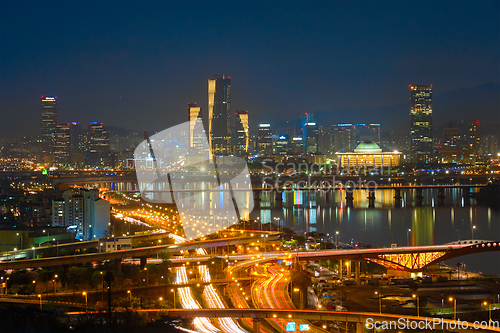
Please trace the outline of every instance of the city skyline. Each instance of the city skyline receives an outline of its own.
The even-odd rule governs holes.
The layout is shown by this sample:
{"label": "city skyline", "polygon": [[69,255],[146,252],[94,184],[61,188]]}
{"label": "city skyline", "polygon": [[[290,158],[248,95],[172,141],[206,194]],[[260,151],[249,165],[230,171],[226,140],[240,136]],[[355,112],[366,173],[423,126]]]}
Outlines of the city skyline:
{"label": "city skyline", "polygon": [[[305,112],[314,113],[318,121],[384,123],[387,130],[405,132],[398,123],[406,122],[408,96],[405,91],[408,84],[434,84],[435,124],[469,118],[470,108],[483,123],[499,123],[496,111],[500,107],[498,54],[499,24],[495,15],[499,10],[498,2],[486,2],[479,5],[465,2],[454,4],[439,3],[430,8],[423,3],[378,4],[382,19],[371,16],[372,3],[363,8],[347,3],[323,3],[313,7],[298,3],[285,6],[281,3],[254,5],[242,3],[207,8],[202,2],[188,10],[183,3],[134,5],[111,10],[105,20],[99,13],[97,23],[84,32],[79,30],[90,8],[83,6],[76,14],[74,4],[37,4],[25,9],[24,17],[18,17],[17,3],[4,2],[2,23],[2,32],[15,22],[24,28],[2,35],[2,56],[3,61],[0,91],[2,115],[1,137],[31,135],[39,125],[33,118],[36,111],[36,96],[47,94],[59,96],[58,106],[68,112],[63,123],[77,119],[83,123],[97,120],[115,126],[133,130],[153,132],[183,122],[180,112],[188,101],[196,101],[203,106],[208,105],[205,80],[217,72],[232,75],[234,109],[250,110],[250,129],[260,122],[276,123],[285,117],[298,121]],[[30,29],[40,15],[55,9],[60,19],[48,22],[35,33]],[[220,10],[228,20],[227,24],[206,20],[204,15]],[[129,18],[132,12],[144,15],[155,12],[147,24]],[[409,13],[419,16],[422,20],[404,19]],[[291,23],[302,16],[305,23],[295,26]],[[262,28],[251,25],[253,19],[262,21]],[[48,43],[43,36],[52,36],[55,43]],[[102,3],[100,7],[105,13],[109,4]],[[244,10],[246,19],[237,21]],[[170,36],[175,29],[179,35]],[[188,52],[196,45],[196,52]]]}

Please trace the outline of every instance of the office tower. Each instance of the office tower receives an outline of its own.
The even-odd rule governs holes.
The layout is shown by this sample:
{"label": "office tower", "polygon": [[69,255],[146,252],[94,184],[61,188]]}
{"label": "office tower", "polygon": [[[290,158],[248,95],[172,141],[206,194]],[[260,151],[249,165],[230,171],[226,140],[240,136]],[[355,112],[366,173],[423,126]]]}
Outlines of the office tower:
{"label": "office tower", "polygon": [[304,141],[302,136],[293,136],[291,140],[291,152],[289,152],[293,155],[300,155],[304,154],[305,149],[304,146]]}
{"label": "office tower", "polygon": [[480,125],[480,121],[478,120],[469,120],[468,123],[468,131],[467,135],[468,143],[468,149],[473,150],[477,156],[477,154],[481,155],[482,151],[480,143],[480,131],[479,133]]}
{"label": "office tower", "polygon": [[53,134],[55,129],[57,125],[57,97],[49,96],[41,96],[41,130],[42,150],[42,154],[45,155],[52,153],[53,141]]}
{"label": "office tower", "polygon": [[86,137],[82,131],[81,126],[79,122],[69,122],[70,132],[70,163],[79,167],[83,166],[85,158],[85,149]]}
{"label": "office tower", "polygon": [[70,136],[71,138],[70,125],[68,124],[57,124],[53,134],[53,163],[58,164],[70,164]]}
{"label": "office tower", "polygon": [[306,113],[301,119],[302,123],[302,131],[304,144],[305,154],[314,154],[318,153],[318,140],[319,134],[318,127],[317,123],[313,120],[313,114]]}
{"label": "office tower", "polygon": [[492,134],[486,135],[483,137],[482,144],[483,154],[488,154],[494,156],[499,156],[496,154],[500,153],[499,144],[498,146],[500,134],[496,133],[498,134]]}
{"label": "office tower", "polygon": [[271,156],[272,154],[272,135],[270,127],[270,124],[262,123],[258,125],[257,146],[257,150],[259,157],[266,156]]}
{"label": "office tower", "polygon": [[195,128],[197,121],[197,119],[202,119],[202,111],[201,107],[197,106],[196,102],[194,103],[188,103],[188,113],[190,124],[190,131],[189,135],[190,141],[190,147],[197,147],[202,148],[203,146],[203,137],[200,136],[201,133],[195,133]]}
{"label": "office tower", "polygon": [[90,122],[88,130],[88,141],[87,160],[87,164],[94,167],[109,166],[111,162],[110,153],[109,135],[106,129],[102,123],[94,122]]}
{"label": "office tower", "polygon": [[274,145],[274,154],[277,155],[288,155],[290,152],[290,139],[289,135],[285,134],[282,134],[278,135]]}
{"label": "office tower", "polygon": [[338,124],[336,125],[332,125],[333,138],[334,150],[336,152],[346,152],[353,151],[356,146],[356,137],[355,133],[356,131],[356,126],[352,124]]}
{"label": "office tower", "polygon": [[460,139],[460,129],[456,127],[453,127],[452,122],[450,122],[448,126],[448,127],[443,129],[443,138],[442,147],[446,149],[457,149],[459,145]]}
{"label": "office tower", "polygon": [[432,130],[432,85],[410,85],[410,147],[412,153],[428,153],[433,150],[432,139],[433,141]]}
{"label": "office tower", "polygon": [[234,145],[235,143],[235,155],[240,156],[245,156],[248,154],[249,138],[249,130],[248,115],[248,111],[238,110],[235,113],[236,117],[235,136]]}
{"label": "office tower", "polygon": [[231,109],[230,104],[231,100],[230,95],[230,77],[223,75],[208,80],[208,132],[209,145],[211,149],[211,153],[215,155],[228,155],[232,154],[231,139]]}
{"label": "office tower", "polygon": [[328,157],[331,157],[334,152],[333,151],[333,144],[332,140],[333,138],[331,130],[329,126],[319,126],[318,144],[318,148],[319,152],[324,154]]}
{"label": "office tower", "polygon": [[356,145],[358,145],[363,142],[371,142],[375,143],[380,144],[380,124],[374,123],[370,123],[372,124],[357,124],[355,127],[355,135]]}

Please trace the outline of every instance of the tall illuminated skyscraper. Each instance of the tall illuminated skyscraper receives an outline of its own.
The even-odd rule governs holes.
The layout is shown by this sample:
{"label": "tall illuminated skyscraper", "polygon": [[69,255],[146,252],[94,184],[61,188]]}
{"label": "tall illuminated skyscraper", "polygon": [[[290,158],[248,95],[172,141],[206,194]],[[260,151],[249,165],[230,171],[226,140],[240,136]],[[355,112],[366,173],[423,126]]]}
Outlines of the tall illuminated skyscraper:
{"label": "tall illuminated skyscraper", "polygon": [[432,85],[410,85],[410,134],[410,147],[412,154],[431,152],[433,147],[432,124]]}
{"label": "tall illuminated skyscraper", "polygon": [[302,130],[305,152],[307,154],[314,154],[318,153],[318,144],[319,132],[317,123],[314,121],[313,114],[307,113],[301,118],[302,124]]}
{"label": "tall illuminated skyscraper", "polygon": [[235,138],[235,155],[240,156],[246,156],[248,152],[249,140],[249,130],[248,115],[248,111],[237,110],[235,113],[236,117]]}
{"label": "tall illuminated skyscraper", "polygon": [[87,160],[87,164],[94,167],[109,166],[111,161],[110,160],[110,145],[109,134],[105,127],[104,127],[102,123],[94,122],[90,122],[88,129],[88,143]]}
{"label": "tall illuminated skyscraper", "polygon": [[202,144],[201,142],[202,138],[196,137],[195,132],[196,120],[198,119],[202,119],[202,111],[201,107],[197,106],[196,102],[192,103],[188,103],[188,113],[190,124],[190,131],[189,135],[190,139],[190,147],[198,146]]}
{"label": "tall illuminated skyscraper", "polygon": [[231,135],[231,108],[230,104],[231,100],[230,81],[230,77],[223,75],[208,80],[208,132],[209,144],[211,149],[211,153],[215,155],[228,155],[232,154]]}
{"label": "tall illuminated skyscraper", "polygon": [[271,156],[273,152],[272,141],[272,135],[270,127],[271,125],[266,123],[262,123],[258,125],[257,144],[257,148],[258,154],[260,157],[265,156]]}
{"label": "tall illuminated skyscraper", "polygon": [[49,96],[41,96],[41,129],[42,151],[44,155],[52,153],[53,139],[53,133],[56,128],[57,124],[57,97]]}
{"label": "tall illuminated skyscraper", "polygon": [[70,140],[71,136],[70,126],[68,122],[68,124],[60,124],[56,125],[56,129],[54,130],[53,137],[53,162],[57,164],[70,164],[70,152],[71,144]]}

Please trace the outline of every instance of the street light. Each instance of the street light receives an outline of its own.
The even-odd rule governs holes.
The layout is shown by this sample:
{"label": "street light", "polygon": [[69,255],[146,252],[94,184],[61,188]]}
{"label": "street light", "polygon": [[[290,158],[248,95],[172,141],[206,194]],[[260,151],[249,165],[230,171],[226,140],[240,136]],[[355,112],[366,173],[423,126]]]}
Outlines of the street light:
{"label": "street light", "polygon": [[81,293],[83,294],[81,295],[85,296],[85,309],[87,313],[87,293],[85,291]]}
{"label": "street light", "polygon": [[129,295],[129,300],[130,306],[132,309],[131,296],[131,290],[127,290],[127,292]]}
{"label": "street light", "polygon": [[335,238],[336,245],[336,249],[338,249],[338,237],[339,233],[340,232],[336,231]]}
{"label": "street light", "polygon": [[414,294],[411,296],[414,298],[416,298],[417,302],[417,317],[421,316],[420,315],[419,312],[419,299],[418,295]]}
{"label": "street light", "polygon": [[[492,321],[491,317],[492,305],[490,302],[489,307],[489,320],[490,322]],[[485,306],[488,305],[488,302],[484,301],[486,302],[483,302],[484,307]]]}
{"label": "street light", "polygon": [[407,235],[407,246],[411,246],[408,244],[410,244],[409,233],[413,230],[409,229],[408,228]]}
{"label": "street light", "polygon": [[176,309],[176,300],[175,293],[175,289],[171,289],[172,290],[170,291],[174,293],[174,297],[173,301],[174,305],[174,309]]}
{"label": "street light", "polygon": [[377,291],[375,291],[375,294],[378,295],[379,303],[379,313],[382,313],[381,298],[381,293],[380,293]]}
{"label": "street light", "polygon": [[54,287],[54,296],[56,292],[56,283],[55,279],[59,277],[58,276],[56,273],[54,276],[54,279],[52,280]]}
{"label": "street light", "polygon": [[454,320],[456,320],[457,304],[456,298],[450,297],[449,299],[450,303],[452,300],[454,303]]}
{"label": "street light", "polygon": [[471,230],[472,234],[472,240],[474,240],[474,229],[476,229],[476,227],[477,226],[473,225]]}
{"label": "street light", "polygon": [[38,296],[40,300],[40,309],[42,309],[42,295],[40,294],[38,294]]}
{"label": "street light", "polygon": [[148,278],[149,274],[146,266],[144,269],[146,272],[147,276],[146,281],[148,287],[149,284],[149,279]]}

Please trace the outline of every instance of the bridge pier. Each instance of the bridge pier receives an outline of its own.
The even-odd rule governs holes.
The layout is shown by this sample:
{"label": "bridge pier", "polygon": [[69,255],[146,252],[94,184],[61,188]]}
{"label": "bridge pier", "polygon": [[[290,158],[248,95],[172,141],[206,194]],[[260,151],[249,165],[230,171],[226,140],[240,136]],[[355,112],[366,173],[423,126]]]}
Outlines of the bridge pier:
{"label": "bridge pier", "polygon": [[353,199],[354,201],[353,194],[353,188],[349,189],[346,189],[346,195],[345,200],[346,198],[346,206],[351,207],[353,207]]}
{"label": "bridge pier", "polygon": [[417,206],[422,206],[423,200],[423,189],[421,188],[417,188],[416,190],[416,194]]}
{"label": "bridge pier", "polygon": [[283,193],[281,191],[277,190],[275,193],[275,203],[276,207],[277,207],[281,208],[283,203],[283,196],[282,198]]}
{"label": "bridge pier", "polygon": [[399,207],[401,206],[402,198],[401,194],[401,190],[402,189],[399,188],[395,189],[395,197],[394,195],[395,202],[395,206]]}
{"label": "bridge pier", "polygon": [[445,193],[444,188],[439,188],[438,191],[438,205],[442,206],[444,205]]}
{"label": "bridge pier", "polygon": [[116,272],[121,272],[121,267],[122,259],[120,258],[112,260],[114,261],[114,267]]}
{"label": "bridge pier", "polygon": [[140,257],[140,269],[143,270],[144,270],[145,267],[147,263],[147,257]]}
{"label": "bridge pier", "polygon": [[354,261],[355,269],[355,278],[356,282],[359,282],[360,280],[360,266],[361,262],[359,261]]}
{"label": "bridge pier", "polygon": [[338,279],[340,279],[341,280],[343,276],[343,260],[339,259],[338,262]]}
{"label": "bridge pier", "polygon": [[260,333],[260,325],[261,319],[259,318],[252,318],[253,328],[253,333]]}
{"label": "bridge pier", "polygon": [[369,200],[369,208],[375,208],[375,191],[369,191],[368,202]]}
{"label": "bridge pier", "polygon": [[348,261],[346,262],[347,266],[347,274],[346,274],[348,279],[351,279],[351,273],[352,261]]}

